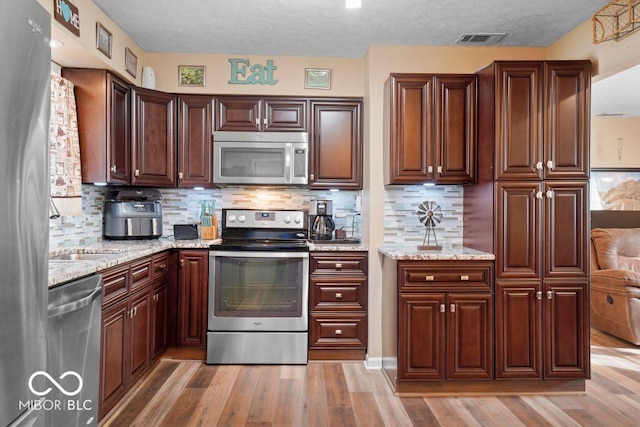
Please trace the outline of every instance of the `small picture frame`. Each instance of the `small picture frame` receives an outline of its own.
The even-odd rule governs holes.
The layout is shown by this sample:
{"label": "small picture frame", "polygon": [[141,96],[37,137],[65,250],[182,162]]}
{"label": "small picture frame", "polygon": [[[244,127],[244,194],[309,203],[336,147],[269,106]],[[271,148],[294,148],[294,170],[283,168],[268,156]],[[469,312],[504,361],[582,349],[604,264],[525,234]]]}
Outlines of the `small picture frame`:
{"label": "small picture frame", "polygon": [[112,53],[112,33],[105,28],[100,22],[96,22],[96,48],[106,56],[111,59]]}
{"label": "small picture frame", "polygon": [[180,65],[178,68],[178,86],[187,86],[204,87],[206,84],[205,78],[206,74],[206,70],[205,66]]}
{"label": "small picture frame", "polygon": [[137,74],[137,57],[128,47],[126,48],[125,49],[125,68],[128,73],[134,77],[132,78],[136,78]]}
{"label": "small picture frame", "polygon": [[305,89],[323,89],[327,90],[331,88],[331,70],[329,69],[305,68]]}

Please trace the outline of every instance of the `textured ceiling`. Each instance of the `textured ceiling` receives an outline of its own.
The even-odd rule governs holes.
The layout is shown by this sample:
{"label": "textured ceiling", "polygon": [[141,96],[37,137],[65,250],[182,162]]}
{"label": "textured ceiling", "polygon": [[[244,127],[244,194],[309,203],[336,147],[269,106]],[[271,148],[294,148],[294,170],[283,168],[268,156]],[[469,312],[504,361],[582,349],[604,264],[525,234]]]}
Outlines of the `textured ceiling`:
{"label": "textured ceiling", "polygon": [[592,85],[592,100],[591,111],[593,116],[602,116],[607,115],[629,117],[640,117],[640,64],[636,66],[620,72],[597,82]]}
{"label": "textured ceiling", "polygon": [[462,33],[506,33],[499,46],[547,46],[593,16],[609,0],[362,0],[362,9],[346,9],[344,0],[92,0],[146,51],[248,55],[365,57],[368,45],[453,45]]}

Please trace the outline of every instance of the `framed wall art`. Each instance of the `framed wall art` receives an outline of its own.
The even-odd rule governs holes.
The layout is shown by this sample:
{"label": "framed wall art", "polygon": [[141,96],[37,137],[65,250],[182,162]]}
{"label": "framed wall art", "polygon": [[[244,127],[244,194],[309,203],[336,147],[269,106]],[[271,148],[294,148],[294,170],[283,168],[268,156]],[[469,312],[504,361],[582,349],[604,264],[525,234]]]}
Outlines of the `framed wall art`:
{"label": "framed wall art", "polygon": [[591,209],[592,210],[640,211],[640,169],[634,168],[593,168],[590,173]]}
{"label": "framed wall art", "polygon": [[100,22],[96,22],[96,45],[97,49],[109,58],[111,58],[112,52],[112,33],[105,28]]}
{"label": "framed wall art", "polygon": [[180,65],[178,68],[178,86],[198,86],[203,87],[206,85],[205,78],[206,71],[205,66],[200,66]]}
{"label": "framed wall art", "polygon": [[327,90],[331,88],[331,69],[327,69],[305,68],[305,89],[325,89]]}
{"label": "framed wall art", "polygon": [[135,78],[136,78],[137,74],[137,57],[128,47],[126,48],[125,49],[125,67],[126,71],[130,74]]}

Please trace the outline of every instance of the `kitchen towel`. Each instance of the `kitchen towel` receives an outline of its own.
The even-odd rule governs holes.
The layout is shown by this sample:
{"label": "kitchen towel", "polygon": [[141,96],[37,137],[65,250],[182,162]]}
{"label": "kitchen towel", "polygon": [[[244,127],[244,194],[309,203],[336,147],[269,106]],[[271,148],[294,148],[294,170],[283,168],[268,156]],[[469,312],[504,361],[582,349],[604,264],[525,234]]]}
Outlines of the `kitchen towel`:
{"label": "kitchen towel", "polygon": [[50,190],[53,201],[61,216],[82,215],[82,183],[79,140],[76,105],[73,83],[52,72],[51,77],[50,154]]}

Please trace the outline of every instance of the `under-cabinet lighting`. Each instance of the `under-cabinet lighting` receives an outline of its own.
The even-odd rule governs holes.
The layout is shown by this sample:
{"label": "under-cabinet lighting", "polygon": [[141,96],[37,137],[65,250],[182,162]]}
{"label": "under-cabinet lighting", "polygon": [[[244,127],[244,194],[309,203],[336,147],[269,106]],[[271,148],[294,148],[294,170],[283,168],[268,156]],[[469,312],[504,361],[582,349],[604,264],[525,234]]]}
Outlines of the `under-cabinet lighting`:
{"label": "under-cabinet lighting", "polygon": [[435,183],[424,183],[422,184],[424,187],[428,187],[435,186]]}
{"label": "under-cabinet lighting", "polygon": [[204,187],[201,187],[200,186],[192,188],[197,191],[201,191],[204,190]]}
{"label": "under-cabinet lighting", "polygon": [[361,6],[361,0],[346,0],[346,8],[351,9],[360,8]]}
{"label": "under-cabinet lighting", "polygon": [[329,189],[330,192],[338,192],[341,190],[337,189],[333,188],[334,189]]}
{"label": "under-cabinet lighting", "polygon": [[94,185],[97,186],[107,186],[107,183],[99,182],[94,182]]}

